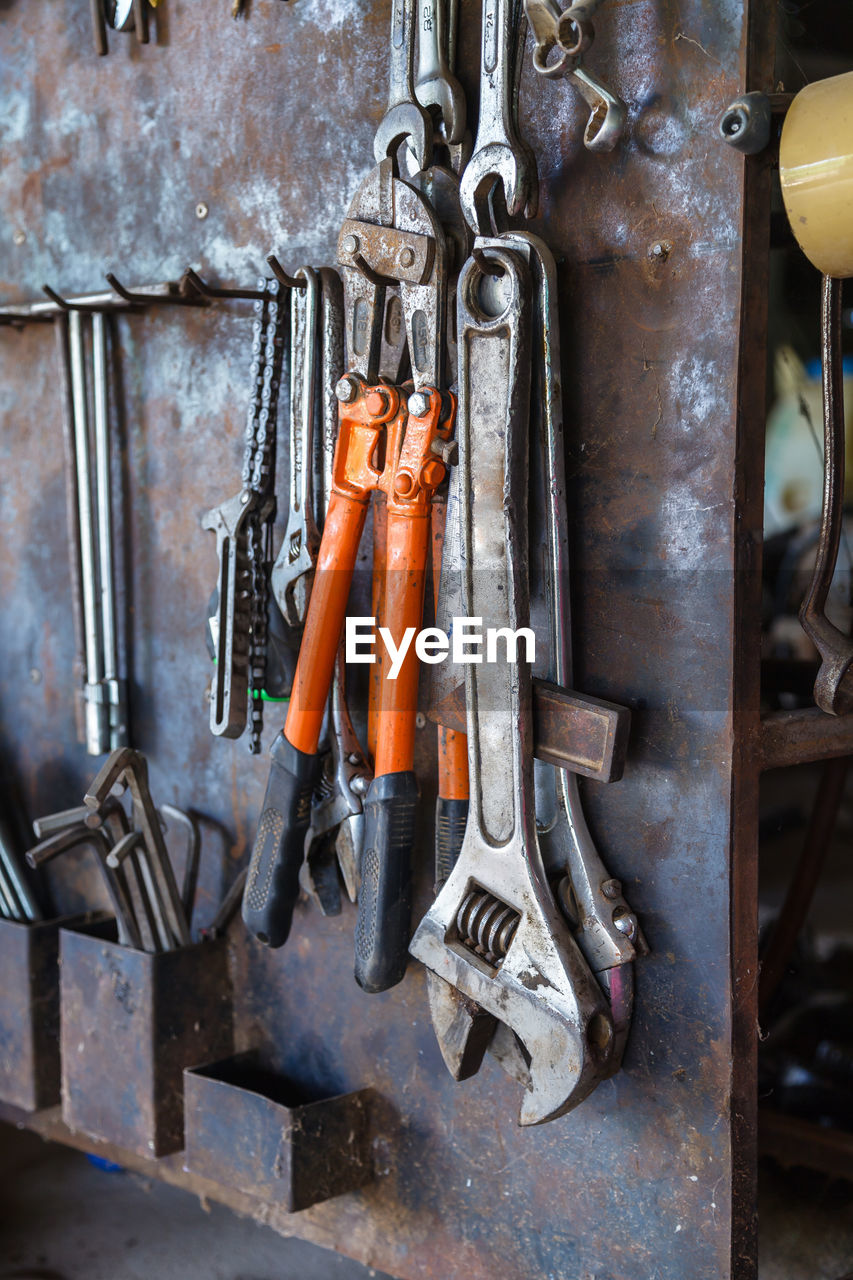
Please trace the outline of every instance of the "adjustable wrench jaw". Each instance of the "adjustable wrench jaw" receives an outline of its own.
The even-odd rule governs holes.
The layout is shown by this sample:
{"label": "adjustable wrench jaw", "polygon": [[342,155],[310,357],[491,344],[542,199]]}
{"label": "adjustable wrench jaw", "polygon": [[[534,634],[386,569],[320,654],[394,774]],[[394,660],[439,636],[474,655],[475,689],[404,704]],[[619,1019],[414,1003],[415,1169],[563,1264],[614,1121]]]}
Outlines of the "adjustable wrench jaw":
{"label": "adjustable wrench jaw", "polygon": [[214,639],[217,659],[214,672],[210,703],[210,729],[214,735],[235,738],[240,736],[245,728],[248,687],[248,652],[245,645],[248,606],[247,597],[250,580],[248,552],[248,522],[256,506],[256,495],[246,489],[202,516],[202,528],[215,533],[219,572],[216,613],[216,632]]}
{"label": "adjustable wrench jaw", "polygon": [[[513,874],[513,868],[523,867],[519,844],[506,849],[502,876],[482,875],[484,857],[494,866],[494,847],[476,846],[467,833],[457,866],[418,930],[411,945],[412,954],[481,1011],[506,1024],[524,1047],[531,1085],[522,1102],[520,1122],[523,1126],[543,1123],[560,1116],[580,1103],[608,1072],[615,1034],[607,998],[593,979],[569,931],[550,902],[546,884],[536,874],[532,855],[522,874]],[[478,956],[460,936],[459,919],[469,895],[483,891],[518,914],[518,927],[499,967]],[[460,1079],[474,1072],[482,1057],[466,1026]],[[449,1031],[437,1026],[443,1052],[449,1041]],[[535,837],[526,843],[529,854],[534,854]],[[444,1007],[453,1008],[450,993]]]}
{"label": "adjustable wrench jaw", "polygon": [[305,282],[305,288],[297,291],[291,302],[290,474],[290,494],[287,524],[280,551],[271,572],[271,585],[274,597],[288,625],[297,630],[304,622],[311,582],[315,569],[320,540],[314,513],[313,475],[313,443],[315,427],[316,379],[318,362],[320,289],[319,274],[305,266],[295,274]]}

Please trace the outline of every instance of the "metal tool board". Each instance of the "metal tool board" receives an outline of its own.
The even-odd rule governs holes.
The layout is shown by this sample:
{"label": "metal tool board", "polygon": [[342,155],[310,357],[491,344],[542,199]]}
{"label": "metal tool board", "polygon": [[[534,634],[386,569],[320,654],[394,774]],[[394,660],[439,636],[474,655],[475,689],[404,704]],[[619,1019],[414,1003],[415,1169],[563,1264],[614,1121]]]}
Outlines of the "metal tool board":
{"label": "metal tool board", "polygon": [[[492,1063],[461,1087],[448,1078],[430,1028],[422,972],[413,964],[401,988],[368,998],[351,982],[353,909],[333,921],[301,905],[287,949],[267,954],[231,931],[239,1049],[260,1044],[282,1072],[307,1085],[343,1091],[372,1085],[382,1100],[375,1186],[292,1216],[259,1204],[258,1217],[400,1276],[701,1280],[753,1275],[749,1196],[753,1104],[746,1072],[733,1073],[733,956],[752,945],[734,860],[736,587],[741,437],[744,161],[716,139],[717,113],[746,82],[746,0],[605,0],[590,62],[629,103],[628,138],[611,156],[583,151],[584,105],[567,83],[539,83],[526,60],[521,89],[521,125],[539,160],[542,215],[533,225],[560,260],[577,688],[633,707],[634,725],[624,781],[583,790],[591,825],[611,873],[622,878],[653,950],[637,967],[636,1016],[624,1070],[573,1113],[536,1131],[517,1128],[518,1090]],[[355,187],[373,162],[372,135],[385,105],[389,0],[253,0],[247,19],[231,22],[228,3],[161,0],[150,46],[113,34],[108,58],[94,56],[85,0],[7,0],[0,13],[0,298],[31,300],[45,281],[66,292],[98,290],[108,269],[130,284],[176,278],[190,263],[218,282],[252,284],[270,250],[290,269],[332,262],[338,228]],[[116,318],[127,496],[133,740],[149,757],[153,794],[212,814],[234,835],[233,849],[204,869],[209,902],[249,852],[268,763],[208,733],[204,620],[216,566],[213,538],[199,529],[200,515],[237,487],[251,324],[246,303],[206,310],[167,308]],[[71,632],[55,342],[48,325],[0,332],[0,472],[2,479],[0,690],[4,759],[24,785],[30,815],[78,802],[95,765],[75,743],[71,696]],[[418,902],[425,906],[432,881],[430,765],[435,729],[420,731],[425,814]],[[462,0],[459,70],[475,112],[479,4]],[[57,895],[78,906],[81,877],[54,873]],[[757,54],[750,88],[766,86],[767,56]],[[266,745],[284,718],[268,711]]]}

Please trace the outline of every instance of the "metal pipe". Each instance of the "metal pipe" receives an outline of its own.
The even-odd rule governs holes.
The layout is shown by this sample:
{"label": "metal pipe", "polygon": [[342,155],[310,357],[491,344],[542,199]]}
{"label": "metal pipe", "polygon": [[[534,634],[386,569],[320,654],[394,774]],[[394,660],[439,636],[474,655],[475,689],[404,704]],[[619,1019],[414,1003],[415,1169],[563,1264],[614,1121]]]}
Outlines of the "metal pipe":
{"label": "metal pipe", "polygon": [[122,685],[119,679],[114,571],[114,545],[112,516],[110,459],[111,455],[108,401],[108,360],[106,318],[101,311],[92,314],[92,330],[94,401],[94,433],[100,601],[103,671],[103,692],[108,702],[109,748],[113,750],[127,743],[126,720]]}
{"label": "metal pipe", "polygon": [[23,874],[18,862],[18,858],[11,835],[4,820],[0,817],[0,862],[3,866],[5,879],[11,884],[14,898],[17,902],[21,918],[31,921],[41,919],[42,915],[32,891]]}
{"label": "metal pipe", "polygon": [[100,700],[102,696],[103,661],[96,605],[96,532],[93,521],[88,407],[85,368],[85,355],[82,316],[77,310],[69,312],[69,335],[80,536],[85,659],[86,663],[86,751],[93,756],[103,754],[108,748],[105,708]]}
{"label": "metal pipe", "polygon": [[73,681],[74,685],[74,709],[77,741],[84,745],[86,740],[84,685],[85,681],[84,630],[81,555],[72,380],[69,344],[69,327],[67,315],[63,313],[56,326],[56,337],[60,360],[63,446],[65,457],[65,484],[72,619],[74,639]]}

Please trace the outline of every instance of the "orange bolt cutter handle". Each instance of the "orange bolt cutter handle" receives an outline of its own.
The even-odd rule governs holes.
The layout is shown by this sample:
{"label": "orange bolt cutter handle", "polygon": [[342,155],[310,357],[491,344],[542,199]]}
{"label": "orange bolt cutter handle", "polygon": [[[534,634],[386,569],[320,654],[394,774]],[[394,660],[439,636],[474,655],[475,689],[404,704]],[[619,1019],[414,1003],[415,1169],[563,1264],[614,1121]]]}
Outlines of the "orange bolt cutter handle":
{"label": "orange bolt cutter handle", "polygon": [[[467,823],[469,800],[468,740],[466,734],[439,724],[437,728],[438,766],[438,792],[436,805],[435,854],[435,894],[437,895],[458,859]],[[447,507],[434,503],[432,510],[432,526],[433,580],[437,614],[441,585],[441,570],[444,548]]]}
{"label": "orange bolt cutter handle", "polygon": [[[409,647],[396,679],[391,680],[389,655],[383,654],[380,676],[375,775],[364,801],[365,827],[355,944],[355,980],[368,992],[384,991],[402,980],[407,964],[412,892],[412,858],[418,789],[413,768],[419,662],[413,646]],[[428,404],[423,414],[409,414],[403,435],[389,429],[386,460],[381,486],[387,498],[386,568],[382,625],[387,628],[397,648],[408,627],[421,628],[433,493],[446,474],[446,464],[434,444],[448,439],[454,426],[455,399],[432,391],[423,394]]]}
{"label": "orange bolt cutter handle", "polygon": [[317,747],[345,618],[348,597],[371,492],[379,485],[383,475],[379,460],[387,425],[406,415],[396,388],[381,386],[369,387],[352,374],[341,382],[346,398],[339,411],[339,432],[333,467],[333,482],[285,727],[273,743],[269,778],[248,873],[243,902],[243,919],[251,932],[269,947],[281,947],[289,935],[293,910],[299,894],[299,876],[311,814],[311,803],[318,765]]}

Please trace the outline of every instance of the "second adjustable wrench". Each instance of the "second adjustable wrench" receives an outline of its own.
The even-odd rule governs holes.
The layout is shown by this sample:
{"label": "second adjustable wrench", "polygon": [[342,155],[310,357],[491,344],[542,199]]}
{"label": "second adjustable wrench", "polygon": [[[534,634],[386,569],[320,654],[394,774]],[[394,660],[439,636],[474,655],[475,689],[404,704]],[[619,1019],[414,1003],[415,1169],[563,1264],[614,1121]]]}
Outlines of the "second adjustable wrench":
{"label": "second adjustable wrench", "polygon": [[[459,859],[411,942],[412,954],[469,1000],[510,1028],[529,1062],[529,1088],[521,1104],[521,1124],[545,1123],[578,1104],[607,1072],[614,1040],[608,1002],[587,966],[549,890],[536,830],[532,740],[531,673],[525,662],[469,664],[466,675],[471,793],[468,822]],[[515,631],[528,624],[527,537],[529,278],[522,259],[510,250],[490,248],[482,252],[502,275],[500,294],[485,294],[481,259],[468,259],[459,281],[460,403],[459,418],[464,596],[466,615]]]}
{"label": "second adjustable wrench", "polygon": [[310,266],[298,270],[295,278],[306,280],[305,288],[293,291],[291,304],[290,452],[290,503],[286,530],[279,554],[271,572],[271,584],[275,599],[287,623],[296,630],[303,624],[320,542],[320,537],[314,515],[313,468],[316,391],[320,284],[318,274]]}

